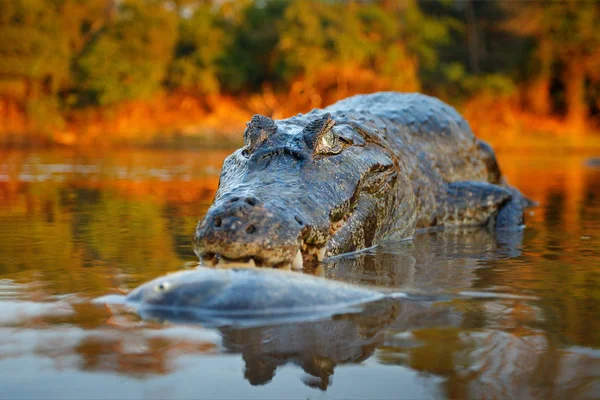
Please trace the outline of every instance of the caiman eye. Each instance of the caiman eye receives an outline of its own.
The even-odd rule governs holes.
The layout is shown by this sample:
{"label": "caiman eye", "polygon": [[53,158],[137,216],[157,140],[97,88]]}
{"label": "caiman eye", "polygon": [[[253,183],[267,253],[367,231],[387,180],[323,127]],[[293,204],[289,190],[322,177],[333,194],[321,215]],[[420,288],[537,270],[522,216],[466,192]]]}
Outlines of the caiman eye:
{"label": "caiman eye", "polygon": [[307,146],[313,150],[313,154],[318,155],[333,155],[341,153],[344,148],[355,144],[352,138],[353,134],[352,130],[348,131],[349,127],[342,126],[338,128],[330,113],[325,113],[320,117],[311,122],[303,129],[302,136]]}
{"label": "caiman eye", "polygon": [[315,149],[315,153],[324,155],[329,154],[329,155],[338,154],[343,150],[342,144],[340,143],[340,139],[331,129],[323,133],[320,137],[318,141]]}

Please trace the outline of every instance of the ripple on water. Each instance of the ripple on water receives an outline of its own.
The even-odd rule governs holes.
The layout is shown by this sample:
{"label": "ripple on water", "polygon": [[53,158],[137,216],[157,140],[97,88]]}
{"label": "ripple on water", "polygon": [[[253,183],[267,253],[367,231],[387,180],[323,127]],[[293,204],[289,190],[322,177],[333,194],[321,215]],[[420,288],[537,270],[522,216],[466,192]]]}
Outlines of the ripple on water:
{"label": "ripple on water", "polygon": [[311,398],[318,396],[337,398],[596,398],[600,388],[600,169],[587,167],[581,157],[551,157],[498,155],[510,182],[540,204],[527,215],[527,229],[517,233],[493,234],[478,228],[419,233],[412,241],[384,244],[372,250],[328,262],[315,271],[326,277],[353,283],[429,295],[416,299],[383,300],[358,310],[319,320],[261,326],[208,328],[200,324],[145,321],[126,308],[98,306],[87,301],[102,294],[126,292],[143,282],[172,271],[197,267],[190,239],[196,223],[212,200],[225,152],[174,152],[132,151],[88,155],[52,151],[28,153],[10,152],[0,159],[0,398],[97,398],[98,392],[113,398],[203,398]]}

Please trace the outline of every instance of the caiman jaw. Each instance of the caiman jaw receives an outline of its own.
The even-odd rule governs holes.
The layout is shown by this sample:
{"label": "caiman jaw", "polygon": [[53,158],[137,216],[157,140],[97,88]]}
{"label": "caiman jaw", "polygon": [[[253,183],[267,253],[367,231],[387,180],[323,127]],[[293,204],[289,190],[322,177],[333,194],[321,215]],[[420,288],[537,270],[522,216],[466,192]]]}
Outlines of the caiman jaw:
{"label": "caiman jaw", "polygon": [[231,259],[219,253],[204,252],[196,251],[202,265],[213,266],[219,268],[248,267],[268,267],[282,269],[301,270],[306,266],[313,266],[322,261],[332,254],[326,254],[329,241],[344,225],[352,213],[350,212],[343,215],[343,217],[334,222],[330,222],[330,226],[326,235],[321,235],[325,240],[318,243],[312,242],[310,244],[305,242],[306,234],[301,234],[299,238],[299,243],[297,251],[288,260],[281,262],[272,264],[265,260],[259,257],[246,257],[239,259]]}
{"label": "caiman jaw", "polygon": [[321,262],[325,256],[326,246],[319,247],[305,244],[302,242],[291,261],[283,262],[271,265],[257,257],[247,257],[243,259],[232,260],[227,258],[222,255],[214,253],[206,253],[198,254],[201,264],[204,265],[224,268],[241,267],[268,267],[281,269],[302,270],[306,259],[307,263]]}
{"label": "caiman jaw", "polygon": [[345,213],[342,217],[335,221],[330,222],[327,234],[323,235],[326,239],[323,241],[307,243],[302,238],[300,247],[295,256],[291,264],[291,269],[300,270],[304,268],[304,265],[313,265],[322,262],[326,257],[334,255],[327,252],[329,242],[334,235],[343,227],[350,216],[353,210],[351,207],[349,212]]}

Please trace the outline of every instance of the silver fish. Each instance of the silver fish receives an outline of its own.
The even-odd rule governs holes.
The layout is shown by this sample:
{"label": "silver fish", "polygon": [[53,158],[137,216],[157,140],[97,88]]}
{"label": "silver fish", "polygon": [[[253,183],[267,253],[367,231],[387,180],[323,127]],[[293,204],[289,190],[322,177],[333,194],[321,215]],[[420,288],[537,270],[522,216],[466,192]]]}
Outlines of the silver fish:
{"label": "silver fish", "polygon": [[239,326],[257,326],[270,324],[320,320],[342,313],[360,312],[366,304],[386,299],[402,299],[408,301],[434,302],[447,301],[455,297],[480,298],[497,298],[533,300],[533,297],[508,294],[467,291],[444,295],[438,294],[432,295],[394,291],[389,289],[364,287],[295,272],[258,268],[240,268],[220,269],[200,267],[195,269],[168,274],[141,285],[126,296],[110,295],[95,299],[95,303],[122,304],[132,307],[143,319],[153,319],[218,326],[234,325]]}
{"label": "silver fish", "polygon": [[[120,303],[133,307],[142,318],[166,320],[176,322],[193,322],[212,323],[218,325],[260,325],[266,323],[274,323],[322,319],[338,313],[361,309],[360,305],[376,301],[391,296],[381,292],[344,283],[294,272],[265,269],[243,268],[219,269],[200,267],[196,269],[168,274],[141,285],[126,296],[109,295],[95,299],[96,303]],[[394,293],[393,297],[404,297],[403,293]]]}

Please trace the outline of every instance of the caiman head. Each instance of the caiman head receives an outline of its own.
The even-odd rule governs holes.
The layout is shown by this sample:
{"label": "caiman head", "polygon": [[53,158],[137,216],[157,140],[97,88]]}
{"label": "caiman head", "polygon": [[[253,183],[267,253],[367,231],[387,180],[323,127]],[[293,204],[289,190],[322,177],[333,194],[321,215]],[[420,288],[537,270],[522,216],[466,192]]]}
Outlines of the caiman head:
{"label": "caiman head", "polygon": [[245,146],[225,158],[214,202],[196,229],[194,237],[196,253],[205,266],[234,262],[260,266],[301,268],[308,263],[315,263],[326,257],[371,246],[379,238],[399,229],[397,224],[386,222],[386,216],[396,211],[402,196],[399,162],[380,136],[369,133],[367,129],[352,122],[334,121],[331,114],[316,110],[305,116],[277,121],[258,115],[253,117],[244,133]]}

